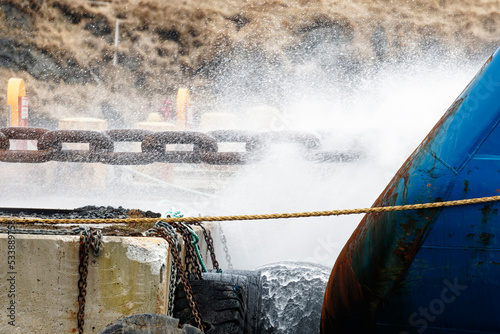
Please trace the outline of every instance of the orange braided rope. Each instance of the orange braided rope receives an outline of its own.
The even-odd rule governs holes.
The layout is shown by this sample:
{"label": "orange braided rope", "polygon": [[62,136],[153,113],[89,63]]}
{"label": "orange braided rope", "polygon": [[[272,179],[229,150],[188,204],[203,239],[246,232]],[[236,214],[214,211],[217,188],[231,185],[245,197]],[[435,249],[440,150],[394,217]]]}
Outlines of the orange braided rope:
{"label": "orange braided rope", "polygon": [[327,216],[335,216],[356,214],[369,213],[376,213],[397,211],[412,210],[447,207],[482,203],[500,201],[500,196],[487,197],[440,202],[395,206],[339,210],[290,213],[258,214],[250,215],[214,216],[198,217],[164,218],[120,218],[98,219],[53,219],[5,217],[0,218],[0,223],[22,223],[67,224],[124,224],[131,223],[135,224],[154,223],[158,221],[168,222],[188,222],[186,223],[199,222],[230,221],[259,220],[274,219],[297,218]]}

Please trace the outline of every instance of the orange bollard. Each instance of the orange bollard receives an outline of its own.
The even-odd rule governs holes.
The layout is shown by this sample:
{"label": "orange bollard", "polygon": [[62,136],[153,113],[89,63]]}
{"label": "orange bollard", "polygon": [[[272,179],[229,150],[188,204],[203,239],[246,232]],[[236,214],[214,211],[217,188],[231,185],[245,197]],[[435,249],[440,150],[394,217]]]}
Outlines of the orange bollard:
{"label": "orange bollard", "polygon": [[189,129],[192,125],[192,112],[190,102],[190,94],[188,88],[179,88],[177,95],[177,101],[176,106],[177,130],[185,130]]}
{"label": "orange bollard", "polygon": [[9,116],[9,122],[8,126],[17,127],[17,126],[28,127],[28,99],[26,95],[26,92],[24,80],[19,78],[12,78],[8,80],[7,99],[7,103],[9,107],[10,111]]}
{"label": "orange bollard", "polygon": [[[9,126],[14,127],[28,127],[28,99],[26,95],[26,92],[24,80],[19,78],[12,78],[8,80],[7,99],[7,103],[10,111],[9,116]],[[25,150],[29,147],[26,141],[14,141],[13,146],[18,150]]]}

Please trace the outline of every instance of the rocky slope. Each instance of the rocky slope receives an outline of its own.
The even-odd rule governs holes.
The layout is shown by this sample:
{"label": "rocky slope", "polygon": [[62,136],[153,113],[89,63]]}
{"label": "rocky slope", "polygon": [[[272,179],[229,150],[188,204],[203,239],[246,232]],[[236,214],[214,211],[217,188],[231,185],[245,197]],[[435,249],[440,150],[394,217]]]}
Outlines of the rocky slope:
{"label": "rocky slope", "polygon": [[[332,80],[343,80],[345,76],[384,64],[431,56],[462,58],[467,60],[486,57],[500,44],[500,3],[496,0],[329,0],[107,0],[95,1],[73,0],[1,0],[0,5],[0,83],[5,91],[9,77],[25,78],[33,116],[32,125],[53,126],[52,118],[75,116],[89,116],[123,120],[114,124],[128,126],[135,121],[144,119],[149,112],[157,110],[165,97],[173,97],[179,86],[189,87],[193,93],[195,111],[199,113],[213,108],[219,96],[229,93],[224,88],[232,87],[231,94],[250,94],[258,90],[262,82],[269,82],[257,95],[270,103],[282,98],[278,88],[286,76],[311,62],[321,71],[332,74]],[[117,20],[119,24],[119,44],[115,47],[115,31]],[[5,94],[0,94],[0,104],[5,106]],[[1,113],[0,120],[5,125],[6,115]]]}

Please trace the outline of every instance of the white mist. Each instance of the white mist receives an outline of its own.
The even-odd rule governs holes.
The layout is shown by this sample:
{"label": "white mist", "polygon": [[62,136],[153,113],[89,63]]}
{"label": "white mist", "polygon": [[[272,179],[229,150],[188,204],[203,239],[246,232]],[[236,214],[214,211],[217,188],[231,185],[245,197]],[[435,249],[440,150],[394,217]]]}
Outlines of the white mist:
{"label": "white mist", "polygon": [[[480,64],[459,67],[450,63],[443,65],[429,61],[386,68],[358,81],[348,91],[338,88],[336,96],[331,90],[322,90],[322,81],[291,82],[285,115],[290,129],[309,131],[321,135],[325,150],[359,150],[363,156],[356,162],[319,164],[307,161],[291,148],[280,146],[274,148],[263,162],[243,167],[237,179],[225,190],[220,193],[220,198],[206,214],[246,214],[314,211],[370,207],[405,160],[418,145],[465,87],[479,68]],[[361,219],[361,215],[349,216],[221,223],[226,236],[234,267],[250,269],[266,264],[279,261],[308,261],[332,267],[341,249]]]}
{"label": "white mist", "polygon": [[[283,101],[278,101],[287,129],[311,132],[320,136],[324,150],[352,151],[362,153],[359,161],[340,163],[316,163],[307,161],[292,147],[284,145],[272,147],[265,159],[257,163],[242,166],[227,186],[214,195],[180,190],[162,181],[153,181],[122,166],[105,166],[109,175],[117,175],[121,183],[110,185],[101,193],[93,186],[90,192],[86,190],[93,180],[83,164],[48,163],[42,164],[1,164],[5,175],[15,174],[0,185],[2,206],[22,207],[73,208],[88,205],[111,205],[163,212],[173,207],[190,215],[217,215],[298,212],[370,207],[398,169],[469,82],[482,64],[459,65],[453,62],[441,63],[435,60],[401,64],[355,75],[346,82],[339,81],[337,85],[324,78],[313,65],[301,68],[281,81]],[[361,219],[361,215],[349,216],[221,223],[234,268],[249,269],[279,261],[308,261],[332,267],[341,249]],[[216,236],[216,249],[222,265],[226,267],[222,246]],[[249,93],[242,92],[237,100],[259,101]],[[157,197],[153,198],[148,189],[153,183]]]}

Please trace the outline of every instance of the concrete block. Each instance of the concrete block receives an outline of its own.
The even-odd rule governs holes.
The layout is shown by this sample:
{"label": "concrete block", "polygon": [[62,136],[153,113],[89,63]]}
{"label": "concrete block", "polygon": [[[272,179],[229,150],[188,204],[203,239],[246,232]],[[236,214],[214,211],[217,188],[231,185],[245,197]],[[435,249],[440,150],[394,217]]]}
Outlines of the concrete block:
{"label": "concrete block", "polygon": [[201,115],[199,127],[199,131],[207,132],[208,131],[228,129],[239,129],[239,122],[238,117],[234,114],[230,113],[216,112],[211,112],[209,113],[205,113]]}
{"label": "concrete block", "polygon": [[103,131],[107,130],[107,121],[100,119],[94,118],[78,117],[73,118],[66,118],[59,120],[59,129],[64,130],[84,130]]}
{"label": "concrete block", "polygon": [[[77,333],[79,262],[79,236],[64,236],[21,234],[14,235],[10,242],[8,234],[0,234],[0,333]],[[168,303],[169,281],[171,266],[171,258],[167,242],[160,238],[103,236],[103,252],[96,258],[91,251],[89,259],[84,333],[97,333],[110,323],[123,316],[146,313],[166,314]],[[195,232],[199,235],[201,253],[205,263],[209,257],[207,247],[200,227],[194,227]],[[7,253],[13,244],[14,253]],[[211,230],[212,226],[207,223],[206,228]],[[9,310],[10,305],[14,305],[13,311]],[[182,246],[182,258],[184,255],[184,246]]]}
{"label": "concrete block", "polygon": [[176,126],[174,124],[166,122],[150,121],[152,122],[144,121],[146,122],[141,122],[134,124],[133,128],[136,129],[155,131],[172,131],[176,130]]}
{"label": "concrete block", "polygon": [[[2,298],[0,333],[77,333],[79,262],[79,236],[15,235],[15,271],[7,270],[7,242],[6,235],[2,234],[0,238],[1,251],[4,269],[0,273],[0,291]],[[166,241],[158,238],[138,238],[104,237],[104,250],[98,258],[90,254],[88,273],[84,333],[97,333],[108,324],[122,316],[141,313],[166,313],[170,260]],[[7,307],[15,300],[15,327],[8,323]],[[9,298],[8,293],[11,286],[8,279],[14,277],[15,297]]]}

